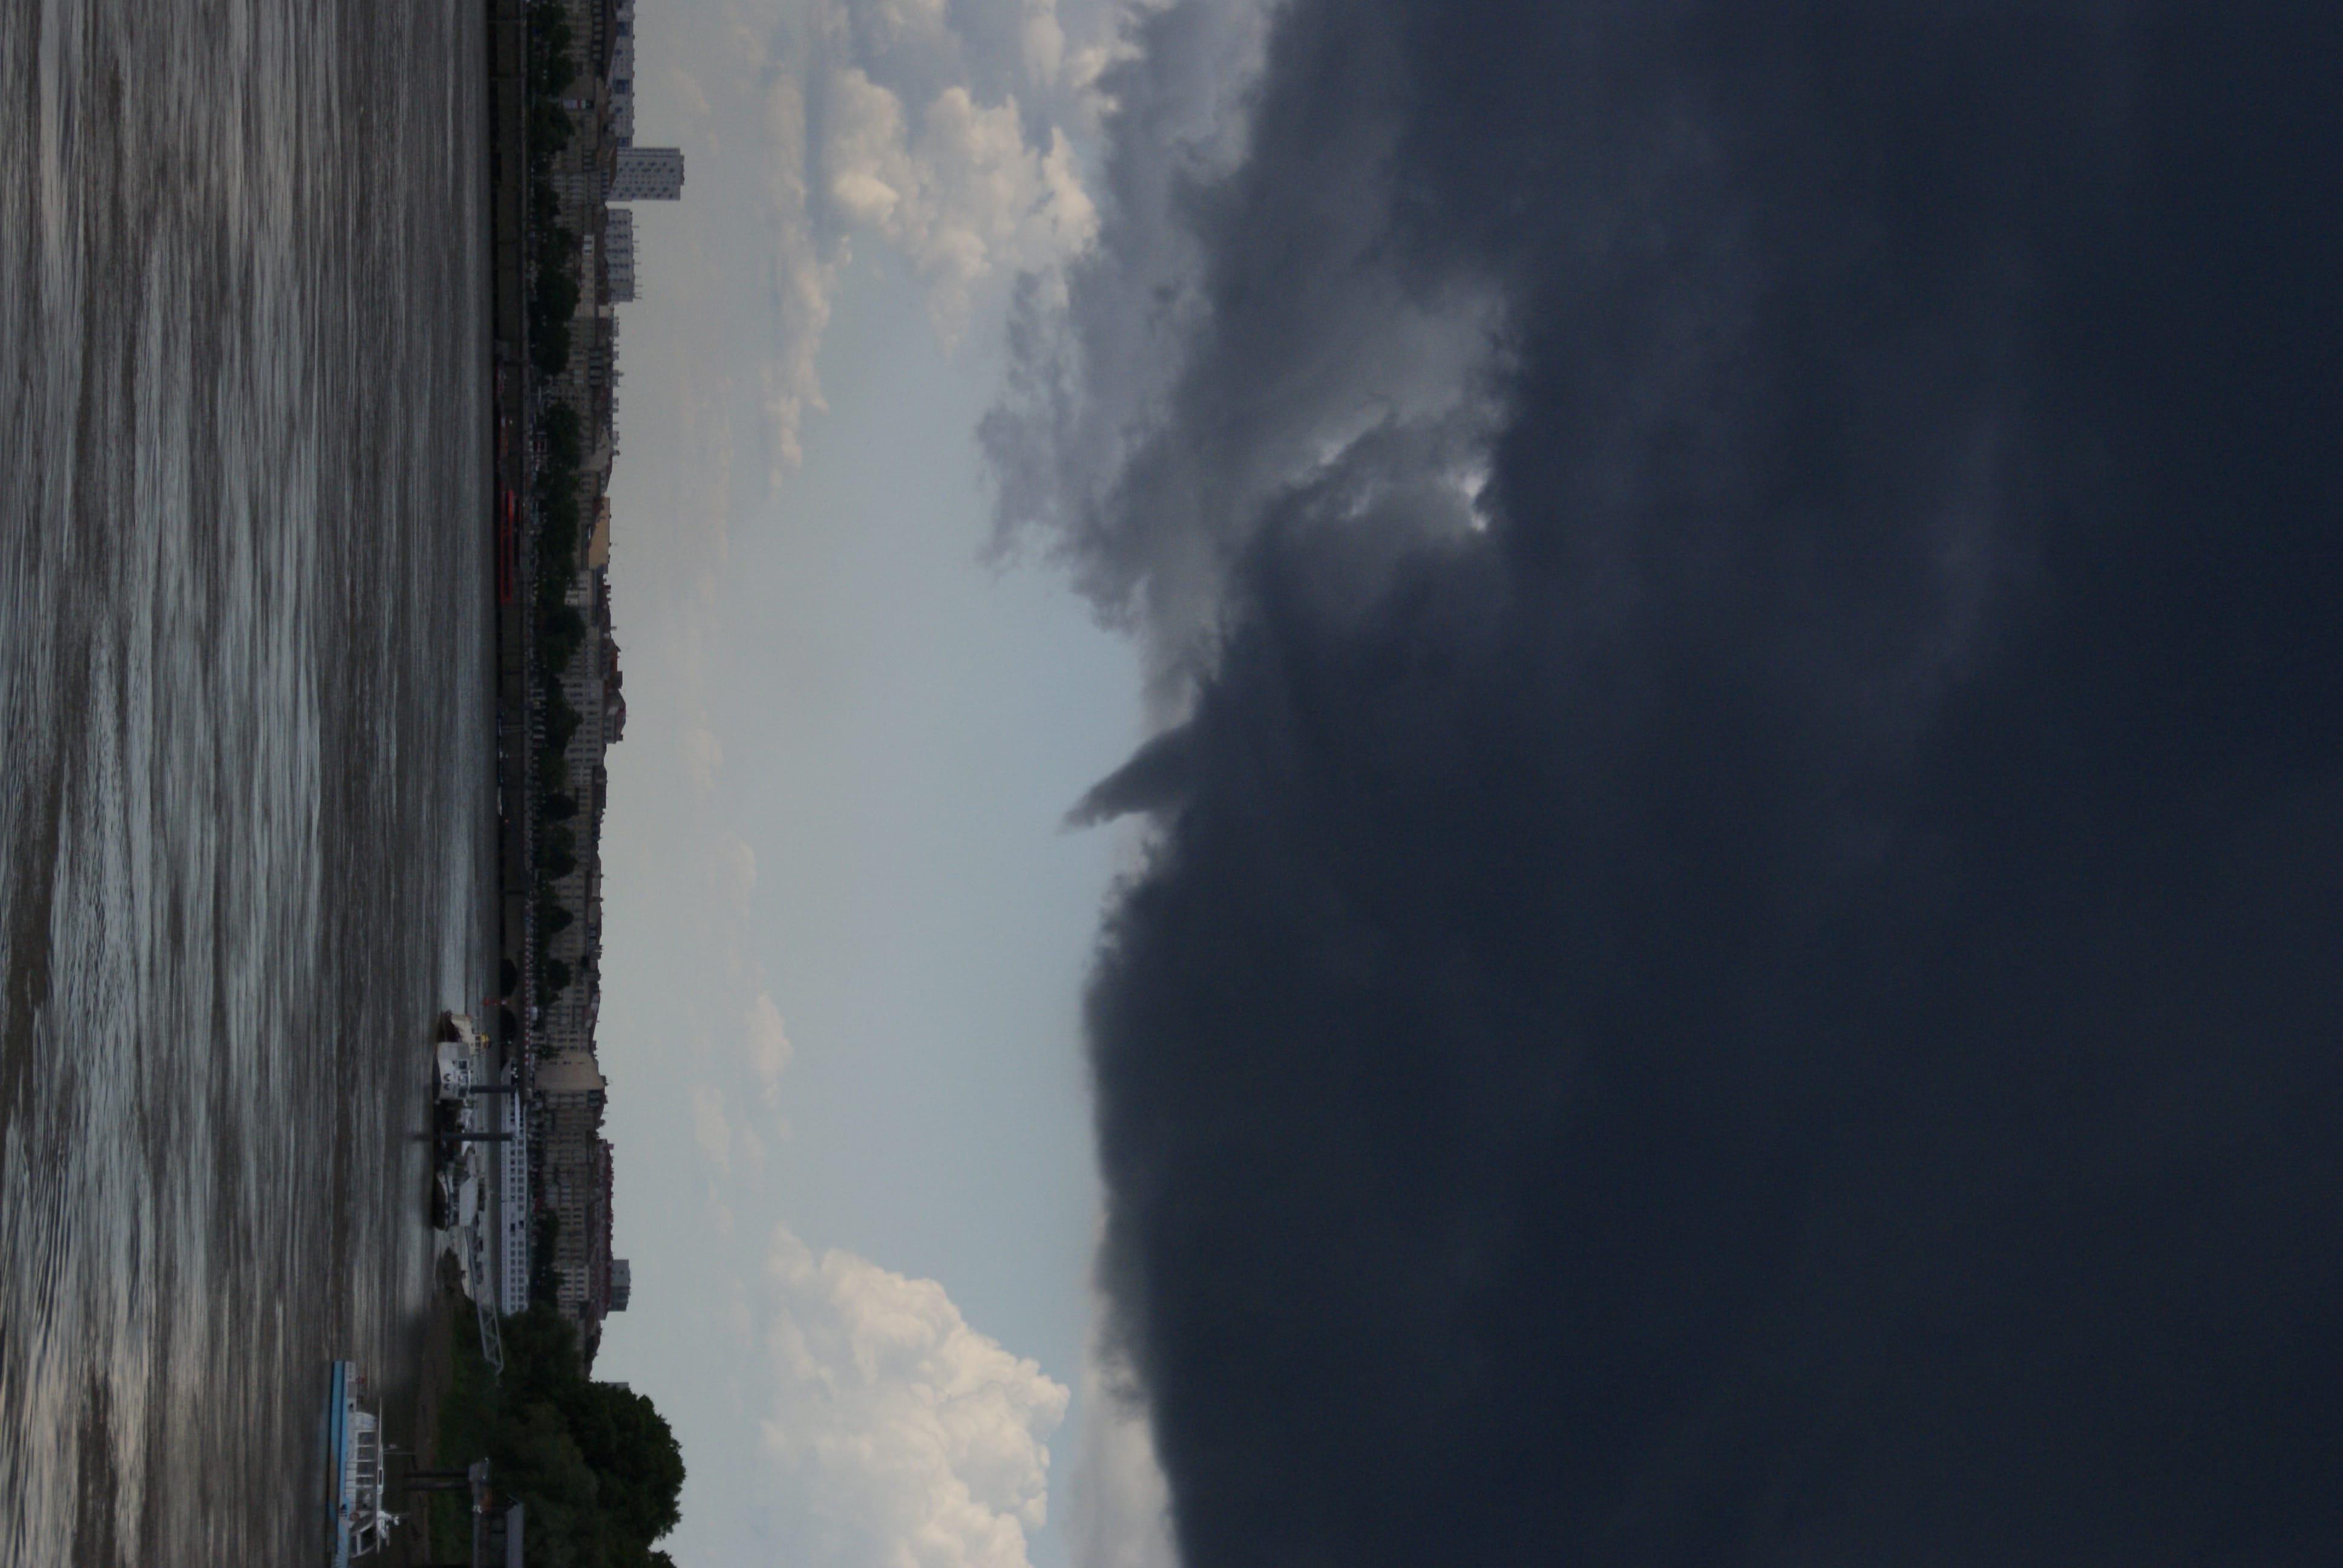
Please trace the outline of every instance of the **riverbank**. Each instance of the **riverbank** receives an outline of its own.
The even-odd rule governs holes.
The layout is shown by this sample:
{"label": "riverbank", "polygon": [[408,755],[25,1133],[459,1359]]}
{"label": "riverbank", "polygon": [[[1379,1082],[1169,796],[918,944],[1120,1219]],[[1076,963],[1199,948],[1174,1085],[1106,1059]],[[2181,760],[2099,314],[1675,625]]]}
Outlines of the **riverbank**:
{"label": "riverbank", "polygon": [[[414,1455],[437,1457],[444,1445],[445,1415],[457,1379],[456,1348],[459,1327],[468,1326],[473,1317],[455,1283],[450,1260],[443,1253],[439,1281],[417,1364],[416,1398],[407,1429],[407,1445]],[[462,1528],[464,1546],[452,1556],[437,1549],[435,1523],[438,1515],[455,1513],[438,1494],[412,1494],[405,1501],[411,1511],[408,1523],[398,1532],[389,1558],[402,1568],[423,1568],[431,1563],[466,1561],[469,1556],[468,1528]]]}
{"label": "riverbank", "polygon": [[[484,505],[490,542],[487,591],[492,598],[494,754],[498,839],[492,872],[498,994],[526,996],[528,941],[529,738],[528,678],[532,556],[527,528],[533,479],[527,326],[527,18],[525,0],[486,0],[487,127],[484,188],[488,331],[485,374],[492,458]],[[452,1255],[442,1252],[436,1262],[437,1286],[417,1359],[414,1403],[404,1438],[418,1468],[463,1468],[485,1452],[486,1427],[477,1414],[484,1397],[472,1384],[494,1378],[478,1348],[474,1305],[463,1295]],[[403,1500],[409,1514],[387,1555],[408,1567],[470,1560],[469,1506],[456,1493],[412,1493]],[[480,1020],[498,1044],[516,1081],[526,1081],[528,1013],[524,1005]]]}
{"label": "riverbank", "polygon": [[[432,1468],[445,1471],[464,1470],[488,1452],[497,1375],[481,1354],[478,1334],[465,1332],[474,1320],[468,1303],[451,1290],[444,1315],[448,1330],[443,1340],[444,1356],[436,1369],[434,1404],[427,1433],[418,1419],[417,1453]],[[423,1553],[412,1562],[446,1563],[469,1561],[473,1528],[468,1496],[459,1493],[436,1493],[413,1497],[415,1512],[406,1537],[410,1551]]]}
{"label": "riverbank", "polygon": [[[529,648],[535,554],[528,520],[533,514],[532,376],[527,338],[528,153],[528,29],[525,0],[488,0],[488,202],[492,418],[496,476],[489,523],[496,540],[497,744],[498,809],[503,828],[498,861],[502,994],[527,998],[534,982],[528,928],[530,888],[528,831],[532,751],[529,719]],[[520,1030],[527,1028],[526,1006],[514,1010]],[[508,1052],[523,1050],[522,1040],[504,1039]]]}

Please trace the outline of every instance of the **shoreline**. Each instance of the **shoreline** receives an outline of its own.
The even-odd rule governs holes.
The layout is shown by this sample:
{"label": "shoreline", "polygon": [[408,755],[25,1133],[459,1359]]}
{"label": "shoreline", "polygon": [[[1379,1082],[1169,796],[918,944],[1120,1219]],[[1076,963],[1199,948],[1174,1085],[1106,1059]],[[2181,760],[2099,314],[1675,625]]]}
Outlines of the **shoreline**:
{"label": "shoreline", "polygon": [[[522,1001],[510,1010],[518,1027],[508,1032],[491,1015],[481,1020],[516,1072],[527,1073],[529,988],[534,984],[527,925],[529,852],[528,801],[533,767],[529,739],[529,615],[535,563],[527,528],[534,481],[528,413],[532,376],[527,345],[527,13],[524,0],[485,0],[485,263],[489,286],[485,361],[491,459],[488,492],[482,498],[488,530],[485,591],[493,620],[493,763],[498,820],[493,892],[495,990]],[[443,1231],[432,1230],[436,1287],[417,1356],[413,1401],[405,1426],[411,1463],[429,1467],[437,1462],[443,1414],[457,1381],[455,1334],[468,1327],[474,1308],[458,1285],[453,1252]],[[407,1511],[387,1560],[413,1568],[434,1563],[434,1514],[445,1508],[442,1493],[407,1493],[401,1500]]]}
{"label": "shoreline", "polygon": [[[465,1302],[451,1281],[443,1251],[437,1283],[417,1363],[415,1398],[407,1424],[407,1446],[417,1463],[437,1453],[442,1412],[455,1381],[454,1337]],[[432,1518],[438,1493],[407,1493],[402,1500],[409,1511],[394,1541],[392,1560],[405,1568],[427,1568],[437,1559],[431,1539]]]}
{"label": "shoreline", "polygon": [[[496,836],[490,860],[471,874],[494,882],[474,938],[492,970],[485,1000],[454,1004],[478,1018],[493,1118],[481,1121],[471,1088],[461,1090],[463,1136],[498,1151],[484,1161],[464,1153],[466,1208],[478,1193],[478,1221],[433,1232],[435,1298],[420,1333],[407,1444],[417,1468],[455,1473],[497,1444],[508,1330],[533,1347],[510,1370],[528,1389],[564,1391],[566,1419],[615,1399],[659,1432],[649,1460],[683,1474],[672,1434],[646,1400],[590,1381],[603,1317],[628,1305],[627,1261],[610,1257],[611,1152],[601,1134],[604,1083],[593,1050],[599,950],[599,834],[607,786],[602,756],[623,734],[626,705],[609,607],[608,474],[615,452],[616,301],[632,298],[631,226],[617,222],[603,198],[630,137],[610,113],[610,61],[630,59],[631,0],[594,12],[579,0],[483,0],[482,266],[487,268],[483,354],[489,460],[478,556],[494,636],[489,650]],[[449,1493],[424,1491],[399,1498],[410,1511],[393,1555],[412,1564],[449,1560],[468,1509]],[[650,149],[656,179],[636,192],[672,199],[681,187],[681,152]],[[634,1527],[590,1508],[573,1523],[593,1537]],[[524,1446],[504,1451],[523,1493],[534,1470]],[[449,1129],[441,1125],[437,1158],[450,1159]]]}
{"label": "shoreline", "polygon": [[[525,999],[516,1014],[525,1033],[531,982],[527,927],[528,785],[532,764],[528,708],[528,627],[535,560],[525,520],[531,513],[534,482],[529,427],[530,367],[527,342],[527,25],[524,0],[487,0],[488,211],[490,436],[495,459],[488,522],[491,539],[491,590],[496,599],[497,779],[499,819],[498,883],[500,991]],[[525,1040],[501,1042],[526,1060]]]}

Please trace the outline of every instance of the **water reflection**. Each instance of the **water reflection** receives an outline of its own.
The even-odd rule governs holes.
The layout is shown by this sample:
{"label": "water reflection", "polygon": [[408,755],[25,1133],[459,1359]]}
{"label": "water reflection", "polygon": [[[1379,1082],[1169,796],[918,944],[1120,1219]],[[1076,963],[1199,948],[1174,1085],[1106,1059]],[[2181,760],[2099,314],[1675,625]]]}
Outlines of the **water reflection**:
{"label": "water reflection", "polygon": [[480,29],[475,7],[427,4],[331,10],[266,0],[220,10],[50,0],[0,30],[0,1563],[299,1561],[320,1533],[316,1431],[328,1356],[355,1353],[387,1375],[397,1412],[431,1288],[423,1089],[433,1015],[485,983],[493,826],[486,572]]}

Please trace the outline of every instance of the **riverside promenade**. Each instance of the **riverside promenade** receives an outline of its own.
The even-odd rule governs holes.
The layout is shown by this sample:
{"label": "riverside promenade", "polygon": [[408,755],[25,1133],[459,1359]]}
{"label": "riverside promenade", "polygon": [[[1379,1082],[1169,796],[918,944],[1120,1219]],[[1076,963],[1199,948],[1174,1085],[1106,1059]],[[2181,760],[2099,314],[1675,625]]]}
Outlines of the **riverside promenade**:
{"label": "riverside promenade", "polygon": [[[498,993],[508,1000],[502,1013],[481,1020],[499,1049],[504,1073],[518,1092],[507,1103],[508,1137],[517,1133],[534,1078],[529,1001],[536,983],[530,892],[536,762],[529,683],[534,598],[535,387],[528,345],[528,30],[526,0],[485,0],[488,131],[487,229],[490,327],[488,365],[493,470],[488,504],[495,577],[495,764],[498,827],[497,859]],[[526,1143],[507,1143],[488,1167],[492,1245],[489,1277],[477,1283],[488,1311],[514,1312],[527,1300],[531,1202]]]}
{"label": "riverside promenade", "polygon": [[[496,486],[491,521],[498,541],[498,779],[503,832],[499,848],[503,994],[527,999],[533,980],[528,924],[530,787],[534,763],[530,735],[528,665],[533,546],[529,526],[533,482],[531,374],[527,346],[528,45],[525,0],[487,0],[489,75],[490,249]],[[514,1010],[525,1033],[528,1012],[525,1002]]]}

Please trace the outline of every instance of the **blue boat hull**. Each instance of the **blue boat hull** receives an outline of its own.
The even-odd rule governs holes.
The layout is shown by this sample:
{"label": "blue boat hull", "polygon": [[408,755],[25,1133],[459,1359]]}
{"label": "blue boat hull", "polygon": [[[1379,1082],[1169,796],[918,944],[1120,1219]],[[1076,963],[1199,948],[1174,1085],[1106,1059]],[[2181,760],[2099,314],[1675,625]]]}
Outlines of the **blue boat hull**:
{"label": "blue boat hull", "polygon": [[352,1402],[352,1382],[356,1371],[354,1363],[337,1360],[331,1364],[327,1406],[326,1491],[328,1518],[327,1559],[334,1568],[347,1568],[350,1557],[350,1516],[355,1499],[348,1495],[350,1432],[348,1415]]}

